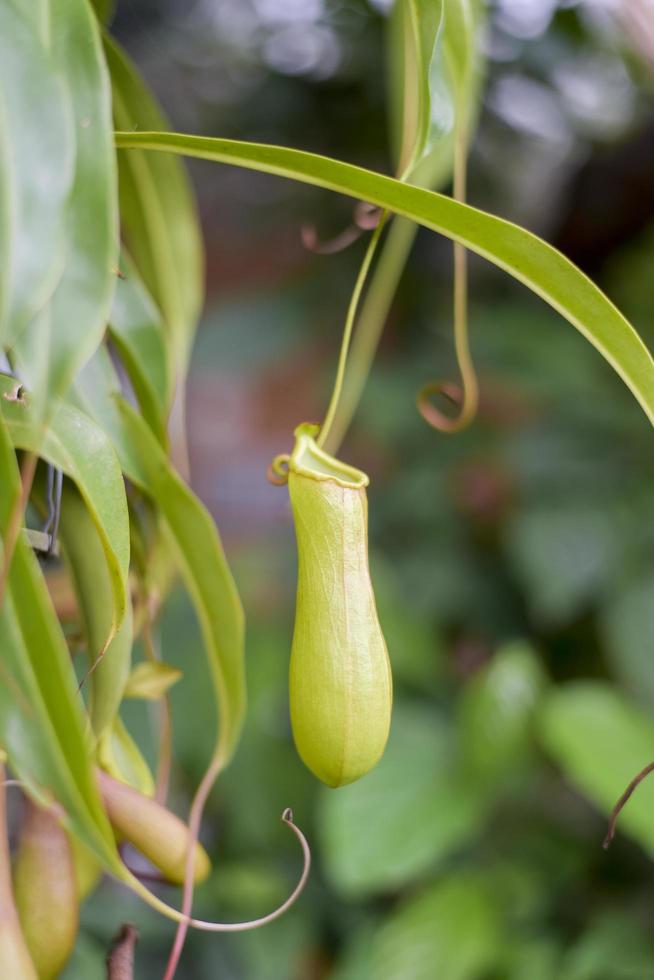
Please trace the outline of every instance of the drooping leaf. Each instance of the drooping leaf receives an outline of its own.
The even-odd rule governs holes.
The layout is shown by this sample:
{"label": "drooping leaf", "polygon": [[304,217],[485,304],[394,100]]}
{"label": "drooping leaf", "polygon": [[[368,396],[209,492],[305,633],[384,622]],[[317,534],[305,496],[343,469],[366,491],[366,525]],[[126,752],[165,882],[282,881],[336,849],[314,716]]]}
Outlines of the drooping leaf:
{"label": "drooping leaf", "polygon": [[111,833],[92,778],[89,747],[84,734],[84,719],[66,644],[49,601],[43,579],[27,544],[19,538],[11,568],[9,592],[0,615],[0,627],[2,631],[1,664],[3,682],[0,686],[0,740],[7,752],[12,768],[32,792],[43,798],[54,797],[66,811],[66,823],[108,868],[117,869],[118,860]]}
{"label": "drooping leaf", "polygon": [[3,252],[0,268],[0,347],[13,345],[26,324],[51,296],[62,271],[66,199],[73,181],[75,140],[73,116],[68,96],[42,37],[40,15],[36,6],[3,3],[0,9],[0,230]]}
{"label": "drooping leaf", "polygon": [[[202,302],[203,256],[194,203],[189,180],[181,163],[171,158],[154,158],[148,154],[119,154],[119,184],[122,227],[130,252],[146,286],[163,315],[169,348],[170,363],[175,365],[179,375],[184,375]],[[167,122],[131,62],[114,40],[105,35],[105,52],[111,76],[114,118],[117,129],[144,130],[165,128]],[[175,378],[170,376],[167,394],[170,404]]]}
{"label": "drooping leaf", "polygon": [[[111,830],[100,801],[91,770],[91,756],[83,708],[68,650],[37,561],[26,543],[19,535],[9,573],[8,588],[0,613],[0,743],[14,771],[32,794],[50,803],[53,797],[64,808],[66,825],[93,853],[107,870],[119,873],[121,865]],[[20,483],[15,455],[5,421],[0,413],[0,539],[4,536],[11,511],[19,495]]]}
{"label": "drooping leaf", "polygon": [[219,730],[216,741],[216,753],[226,765],[233,753],[239,736],[245,708],[244,645],[244,624],[241,604],[214,521],[201,503],[176,473],[166,456],[141,418],[122,398],[118,403],[118,418],[123,435],[119,444],[130,446],[130,458],[120,458],[127,476],[156,503],[166,524],[179,555],[181,569],[201,626],[216,691],[219,708]]}
{"label": "drooping leaf", "polygon": [[111,580],[107,564],[104,558],[102,542],[89,511],[79,494],[71,487],[66,486],[63,494],[59,534],[65,556],[70,567],[86,643],[88,663],[92,672],[87,682],[90,688],[89,714],[94,732],[99,738],[112,725],[117,715],[130,669],[133,638],[132,606],[128,588],[125,595],[125,615],[112,637],[114,605]]}
{"label": "drooping leaf", "polygon": [[76,484],[99,534],[110,578],[113,609],[109,622],[112,632],[120,625],[125,611],[130,548],[129,541],[129,523],[124,485],[119,463],[108,436],[88,417],[70,406],[62,405],[57,411],[47,429],[43,430],[34,414],[29,400],[25,403],[7,400],[4,395],[10,392],[16,383],[6,376],[0,375],[0,412],[5,418],[14,446],[38,453],[69,476]]}
{"label": "drooping leaf", "polygon": [[654,422],[654,361],[638,334],[600,289],[557,250],[530,232],[509,222],[429,190],[403,183],[392,178],[315,154],[269,145],[168,133],[121,133],[115,134],[118,147],[171,152],[226,163],[301,181],[364,200],[401,215],[457,241],[504,269],[538,295],[570,321],[601,353],[629,387],[650,420]]}
{"label": "drooping leaf", "polygon": [[121,270],[125,277],[119,279],[115,291],[109,324],[110,335],[118,350],[135,392],[142,414],[163,446],[167,445],[166,425],[168,410],[167,398],[171,385],[168,356],[163,336],[163,326],[160,313],[142,283],[135,267],[124,251],[121,258]]}
{"label": "drooping leaf", "polygon": [[245,708],[245,683],[243,658],[244,634],[243,612],[237,590],[214,522],[204,507],[175,471],[165,453],[144,421],[121,397],[116,386],[111,394],[112,368],[105,352],[100,350],[78,381],[78,397],[112,439],[126,477],[152,499],[160,514],[176,553],[202,629],[219,708],[219,730],[216,742],[216,752],[226,765],[236,746]]}
{"label": "drooping leaf", "polygon": [[[112,141],[109,83],[95,16],[86,0],[50,0],[46,20],[51,28],[48,38],[53,69],[61,79],[73,126],[75,151],[73,181],[66,202],[64,235],[60,250],[61,275],[47,305],[27,325],[13,345],[13,354],[22,379],[31,390],[37,415],[45,416],[55,410],[57,402],[71,384],[77,371],[99,345],[105,329],[115,283],[118,250],[116,169]],[[18,125],[31,129],[38,124],[29,113]],[[40,240],[48,236],[40,221],[34,237]],[[52,173],[53,161],[47,160],[48,176]]]}
{"label": "drooping leaf", "polygon": [[[654,759],[654,722],[630,701],[607,684],[599,682],[577,682],[552,692],[545,702],[539,726],[543,744],[562,769],[565,777],[585,796],[607,816],[622,793],[635,775]],[[639,842],[654,857],[654,781],[644,780],[619,817],[618,833],[624,832]]]}

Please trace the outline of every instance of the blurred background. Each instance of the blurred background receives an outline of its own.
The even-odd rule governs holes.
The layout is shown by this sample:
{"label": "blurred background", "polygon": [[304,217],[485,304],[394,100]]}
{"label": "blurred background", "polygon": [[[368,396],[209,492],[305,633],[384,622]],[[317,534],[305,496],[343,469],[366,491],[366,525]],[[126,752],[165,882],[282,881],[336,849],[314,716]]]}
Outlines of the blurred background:
{"label": "blurred background", "polygon": [[[364,244],[326,258],[303,248],[300,227],[311,222],[326,239],[350,223],[351,201],[246,171],[195,162],[191,166],[207,248],[207,304],[195,347],[188,397],[192,483],[217,519],[247,609],[249,712],[239,753],[211,796],[202,831],[215,871],[195,895],[198,915],[229,921],[263,915],[285,897],[299,874],[300,854],[278,817],[288,805],[313,845],[314,869],[305,894],[289,914],[258,932],[232,936],[191,933],[178,975],[193,980],[610,980],[654,977],[654,785],[644,784],[626,811],[611,851],[601,850],[608,810],[631,776],[654,757],[654,463],[650,425],[618,377],[580,335],[528,291],[482,260],[471,258],[471,339],[482,391],[480,416],[468,432],[452,438],[429,430],[414,408],[415,391],[429,379],[455,376],[451,332],[451,245],[421,230],[387,323],[377,360],[341,457],[369,472],[371,564],[395,676],[394,722],[387,754],[376,770],[356,785],[333,792],[319,785],[295,756],[288,721],[287,674],[293,623],[295,548],[287,491],[265,482],[271,456],[290,449],[294,425],[323,416],[334,372],[344,314]],[[652,0],[500,0],[491,5],[484,49],[488,62],[482,114],[470,157],[469,201],[518,222],[555,244],[602,286],[652,346],[654,342],[654,20]],[[112,29],[138,64],[178,130],[293,145],[390,173],[386,109],[385,0],[120,0]],[[160,629],[163,656],[187,674],[173,690],[176,759],[172,803],[183,814],[207,760],[213,722],[199,633],[182,592],[175,593]],[[139,927],[138,978],[161,977],[174,929],[116,886],[107,883],[84,908],[82,938],[65,980],[101,979],[108,940],[126,919]],[[146,745],[151,743],[152,718],[130,704],[125,719]]]}

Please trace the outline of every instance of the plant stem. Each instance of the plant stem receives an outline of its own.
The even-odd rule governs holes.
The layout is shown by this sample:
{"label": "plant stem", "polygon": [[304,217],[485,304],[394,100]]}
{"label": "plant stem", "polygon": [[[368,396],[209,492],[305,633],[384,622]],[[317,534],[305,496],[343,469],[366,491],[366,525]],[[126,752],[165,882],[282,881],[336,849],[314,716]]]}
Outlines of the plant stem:
{"label": "plant stem", "polygon": [[222,754],[217,754],[212,760],[195,794],[191,807],[189,817],[189,838],[186,862],[181,912],[185,918],[178,926],[163,980],[173,980],[183,948],[188,930],[192,906],[194,886],[194,857],[203,813],[207,798],[223,766],[224,762]]}
{"label": "plant stem", "polygon": [[376,251],[388,214],[387,212],[382,212],[380,219],[371,237],[362,263],[359,270],[348,308],[341,345],[335,381],[330,401],[325,418],[316,440],[317,444],[322,447],[328,439],[340,399],[353,329],[360,299],[370,267]]}
{"label": "plant stem", "polygon": [[[165,806],[168,794],[172,761],[172,712],[169,694],[165,693],[158,707],[158,738],[157,769],[155,787],[155,801]],[[143,604],[145,610],[142,634],[145,652],[148,659],[154,662],[160,662],[160,657],[154,643],[152,614],[149,598],[146,594]]]}
{"label": "plant stem", "polygon": [[405,218],[396,218],[391,226],[363,303],[352,342],[349,362],[337,410],[324,445],[331,454],[336,455],[351,422],[361,397],[386,320],[387,315],[417,232],[417,226]]}

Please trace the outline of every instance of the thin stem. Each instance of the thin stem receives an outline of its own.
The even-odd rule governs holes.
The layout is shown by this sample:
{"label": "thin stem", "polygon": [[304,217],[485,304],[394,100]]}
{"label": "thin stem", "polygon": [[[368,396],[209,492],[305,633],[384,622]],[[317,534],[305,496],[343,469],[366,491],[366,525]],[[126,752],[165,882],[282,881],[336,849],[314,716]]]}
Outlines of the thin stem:
{"label": "thin stem", "polygon": [[[155,800],[164,806],[168,795],[172,763],[172,713],[169,695],[166,693],[159,703],[157,769],[155,787]],[[142,633],[145,652],[148,659],[154,662],[159,662],[160,658],[154,642],[151,608],[147,595],[143,603],[145,610]]]}
{"label": "thin stem", "polygon": [[387,212],[383,212],[380,217],[371,237],[362,263],[360,267],[350,301],[344,327],[335,381],[327,412],[316,441],[318,445],[322,447],[328,438],[338,406],[341,394],[351,339],[359,303],[369,270],[377,248],[387,217]]}
{"label": "thin stem", "polygon": [[[463,391],[463,403],[460,417],[462,426],[467,425],[475,416],[478,405],[478,383],[470,352],[468,333],[468,267],[467,252],[464,246],[455,241],[453,248],[454,252],[454,328],[456,356],[461,376]],[[462,123],[457,129],[454,148],[454,170],[453,195],[456,200],[464,203],[466,198],[467,170],[467,138],[465,128]]]}
{"label": "thin stem", "polygon": [[182,914],[184,918],[178,926],[163,980],[173,980],[174,975],[182,952],[188,930],[194,890],[194,866],[195,850],[198,838],[203,811],[209,794],[223,765],[223,755],[215,755],[195,793],[189,816],[189,831],[182,902]]}
{"label": "thin stem", "polygon": [[30,494],[36,470],[38,458],[34,453],[27,453],[23,460],[20,473],[21,491],[14,503],[8,520],[4,542],[2,565],[0,572],[0,610],[3,604],[13,555],[20,530],[22,520]]}
{"label": "thin stem", "polygon": [[654,761],[642,769],[632,780],[615,805],[611,814],[607,831],[602,846],[607,851],[615,835],[617,819],[620,813],[637,787],[650,773],[654,771]]}
{"label": "thin stem", "polygon": [[390,307],[417,231],[417,226],[405,218],[395,218],[390,228],[359,314],[352,341],[350,357],[337,412],[333,420],[325,448],[332,454],[336,455],[350,425],[363,391]]}

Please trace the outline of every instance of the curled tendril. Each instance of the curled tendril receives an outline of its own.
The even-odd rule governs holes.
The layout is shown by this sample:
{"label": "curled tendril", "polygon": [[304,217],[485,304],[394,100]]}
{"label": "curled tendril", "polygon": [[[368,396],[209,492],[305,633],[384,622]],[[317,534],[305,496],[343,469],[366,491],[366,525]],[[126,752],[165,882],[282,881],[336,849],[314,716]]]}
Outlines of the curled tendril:
{"label": "curled tendril", "polygon": [[352,223],[332,239],[321,242],[318,238],[316,227],[312,224],[303,224],[301,228],[301,236],[304,247],[315,254],[326,255],[336,254],[346,249],[361,237],[364,232],[373,230],[378,226],[383,213],[381,209],[364,201],[358,201],[354,208]]}
{"label": "curled tendril", "polygon": [[272,461],[267,470],[267,478],[270,483],[276,486],[284,486],[288,481],[288,465],[290,457],[289,454],[278,454]]}
{"label": "curled tendril", "polygon": [[[463,406],[464,400],[461,386],[454,382],[445,380],[429,382],[421,387],[416,396],[416,405],[420,413],[427,423],[437,430],[448,433],[454,433],[462,430],[468,423]],[[433,398],[439,395],[461,411],[455,416],[449,416],[434,405]]]}
{"label": "curled tendril", "polygon": [[357,227],[363,231],[370,230],[374,230],[379,224],[382,218],[383,210],[379,207],[371,204],[365,201],[360,201],[355,205],[354,212],[354,221]]}
{"label": "curled tendril", "polygon": [[[478,405],[478,390],[476,377],[473,370],[469,376],[464,375],[463,386],[455,382],[445,380],[429,382],[421,387],[416,396],[416,405],[421,415],[429,425],[441,432],[448,434],[455,434],[469,426],[476,416]],[[457,415],[451,416],[437,408],[433,400],[438,394],[459,410]]]}
{"label": "curled tendril", "polygon": [[311,869],[311,853],[309,845],[301,829],[295,824],[292,810],[288,808],[283,811],[281,820],[294,833],[300,844],[303,856],[303,868],[297,884],[285,901],[270,913],[255,919],[232,923],[221,923],[192,918],[168,905],[156,896],[125,868],[124,880],[134,892],[156,911],[179,923],[183,931],[178,930],[175,942],[163,980],[171,980],[174,976],[181,951],[186,931],[190,927],[207,932],[240,932],[253,930],[274,921],[285,913],[296,901],[305,887]]}
{"label": "curled tendril", "polygon": [[[453,291],[455,352],[461,380],[461,385],[449,381],[431,382],[422,387],[416,397],[417,407],[425,421],[439,431],[450,434],[462,431],[474,420],[478,406],[478,383],[469,348],[467,299],[468,283],[466,249],[455,241],[453,250],[454,258],[454,280]],[[460,123],[457,129],[454,153],[454,182],[453,195],[456,200],[466,201],[466,163],[467,143],[464,124]],[[458,415],[450,417],[435,407],[431,400],[439,393],[460,409]]]}
{"label": "curled tendril", "polygon": [[306,223],[301,226],[301,238],[303,246],[312,253],[320,255],[333,255],[346,249],[361,237],[363,231],[350,223],[342,232],[330,239],[322,242],[318,239],[316,225]]}
{"label": "curled tendril", "polygon": [[654,771],[654,761],[642,769],[631,781],[615,805],[610,816],[607,832],[602,844],[604,851],[608,849],[615,835],[617,819],[620,813],[637,787],[650,773]]}

